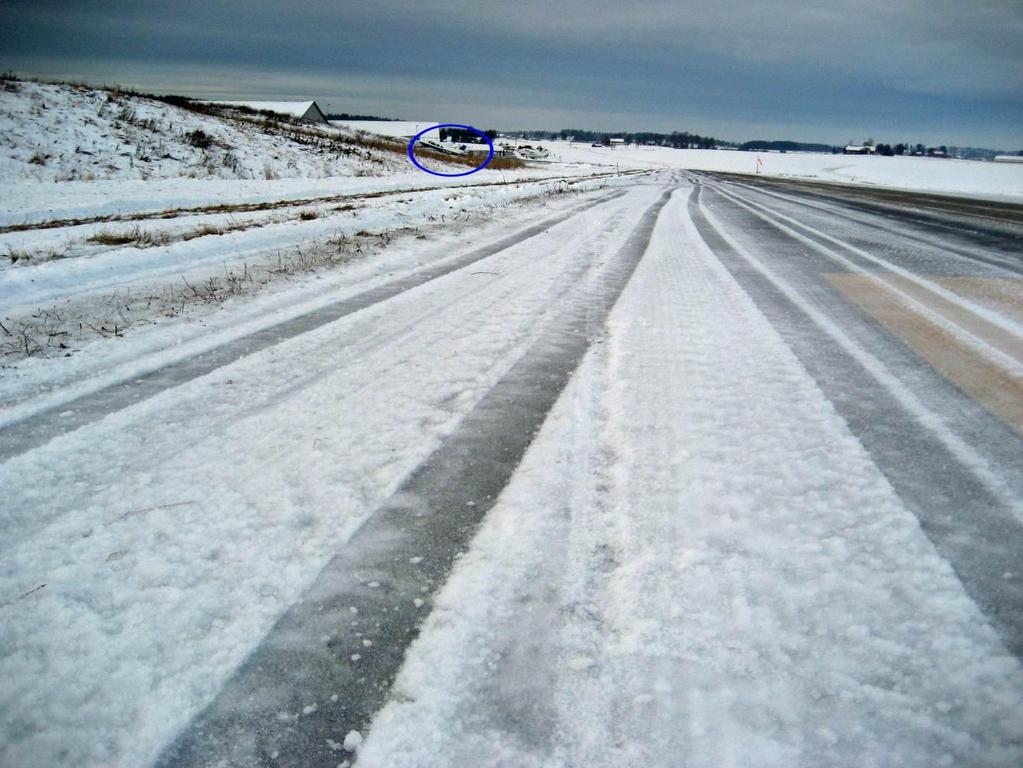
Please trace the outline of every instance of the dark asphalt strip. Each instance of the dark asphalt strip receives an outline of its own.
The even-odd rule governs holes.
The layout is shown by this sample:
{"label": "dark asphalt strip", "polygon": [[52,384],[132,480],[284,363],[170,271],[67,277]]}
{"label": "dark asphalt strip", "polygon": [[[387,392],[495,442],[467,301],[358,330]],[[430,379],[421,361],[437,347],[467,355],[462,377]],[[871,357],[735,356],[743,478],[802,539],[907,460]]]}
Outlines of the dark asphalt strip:
{"label": "dark asphalt strip", "polygon": [[913,217],[927,217],[934,221],[949,222],[948,216],[960,215],[989,222],[1001,233],[1003,227],[1023,224],[1023,207],[1020,203],[998,201],[864,185],[846,184],[807,179],[783,178],[723,172],[701,172],[701,174],[720,179],[728,179],[743,183],[781,189],[813,198],[826,198],[850,204],[861,202],[877,210],[892,213],[904,212]]}
{"label": "dark asphalt strip", "polygon": [[458,258],[395,280],[292,319],[268,327],[183,360],[115,384],[38,413],[0,429],[0,461],[13,457],[124,408],[136,404],[172,387],[180,385],[290,338],[315,329],[460,269],[535,237],[582,212],[620,197],[626,192],[616,192],[573,208],[483,247],[473,250]]}
{"label": "dark asphalt strip", "polygon": [[[1010,651],[1023,659],[1023,579],[1019,570],[1023,559],[1023,526],[1003,503],[922,424],[901,406],[895,397],[782,292],[724,241],[699,209],[700,187],[689,200],[689,213],[707,244],[773,325],[802,363],[920,524],[939,553],[952,565],[965,589],[988,618]],[[947,383],[944,391],[951,400],[950,407],[969,409],[992,441],[1019,444],[1018,436]],[[766,249],[778,262],[785,261],[784,237],[775,233]],[[1022,451],[999,470],[1006,472],[1023,472]],[[884,330],[878,327],[878,342],[871,352],[881,356],[886,343]],[[800,242],[792,240],[794,254],[803,251]],[[917,365],[926,373],[930,370],[922,359]]]}
{"label": "dark asphalt strip", "polygon": [[[734,192],[736,186],[747,192],[757,193],[760,198],[767,197],[768,203],[760,199],[759,204],[776,212],[779,201],[807,209],[820,218],[837,217],[873,231],[884,233],[881,237],[891,236],[892,232],[875,221],[879,219],[890,224],[898,224],[891,221],[892,216],[856,209],[842,199],[823,196],[817,197],[792,193],[779,197],[764,191],[768,185],[757,186],[733,183],[727,185]],[[972,262],[979,262],[1003,271],[1023,276],[1023,260],[1018,252],[999,257],[978,253],[976,249],[965,248],[945,242],[940,248]],[[923,247],[933,247],[932,243],[907,231],[902,231],[896,236],[900,239],[918,244]],[[918,223],[912,226],[921,231],[948,240],[948,230],[936,231],[934,227]],[[831,209],[821,209],[819,203],[829,203]],[[837,210],[840,206],[846,208],[849,212]],[[963,235],[963,230],[957,230],[956,235]],[[854,210],[861,215],[852,215]],[[976,247],[984,247],[979,242]]]}
{"label": "dark asphalt strip", "polygon": [[668,190],[647,210],[616,255],[566,298],[564,307],[529,350],[463,420],[458,429],[402,484],[323,570],[307,593],[284,615],[211,704],[164,753],[156,765],[165,768],[208,766],[333,768],[347,756],[339,747],[348,731],[363,731],[386,699],[409,646],[429,612],[431,596],[446,579],[459,553],[465,550],[485,515],[493,506],[595,336],[600,335],[609,312],[643,256],[659,214],[672,192]]}
{"label": "dark asphalt strip", "polygon": [[[899,193],[871,188],[850,192],[830,184],[806,182],[797,183],[708,173],[700,175],[718,182],[730,182],[753,187],[761,187],[814,201],[825,201],[861,213],[881,217],[893,223],[913,226],[943,238],[953,238],[964,248],[978,246],[1001,253],[1006,259],[1023,267],[1023,206],[1007,204],[983,215],[977,212],[976,201],[945,199],[946,208],[922,210],[915,205],[929,201],[930,196],[909,192]],[[953,207],[958,201],[960,208]],[[996,266],[1005,266],[1001,261]]]}
{"label": "dark asphalt strip", "polygon": [[[836,212],[822,212],[806,203],[795,201],[802,206],[800,210],[784,212],[778,208],[778,200],[756,189],[735,185],[727,186],[710,184],[706,186],[719,195],[741,200],[741,204],[757,210],[757,214],[769,217],[776,225],[796,230],[804,237],[827,249],[846,251],[846,256],[868,271],[879,269],[879,265],[863,258],[855,249],[865,249],[893,263],[906,260],[906,244],[913,244],[909,252],[921,255],[927,254],[930,264],[904,265],[917,274],[926,273],[939,262],[948,269],[954,255],[958,262],[949,268],[949,274],[961,275],[967,270],[971,276],[991,276],[989,269],[976,275],[978,265],[995,268],[1005,277],[1023,274],[1023,266],[1011,260],[967,252],[957,248],[939,248],[906,232],[896,230],[900,225],[904,230],[910,228],[905,224],[895,223],[895,227],[890,229],[874,228],[861,220]],[[834,221],[843,218],[857,225],[857,234],[844,234],[840,244],[828,239],[828,234]],[[936,235],[947,242],[946,233]]]}

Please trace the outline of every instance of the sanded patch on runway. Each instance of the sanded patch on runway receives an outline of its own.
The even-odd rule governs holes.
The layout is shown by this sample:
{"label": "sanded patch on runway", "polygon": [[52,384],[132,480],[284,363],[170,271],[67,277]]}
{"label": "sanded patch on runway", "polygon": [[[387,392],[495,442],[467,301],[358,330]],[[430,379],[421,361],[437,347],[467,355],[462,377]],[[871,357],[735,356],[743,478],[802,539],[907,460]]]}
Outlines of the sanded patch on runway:
{"label": "sanded patch on runway", "polygon": [[[841,273],[824,273],[825,277],[849,300],[860,306],[889,331],[899,338],[946,378],[1017,432],[1023,435],[1023,378],[966,342],[963,337],[950,331],[918,312],[899,291],[962,328],[987,345],[1023,365],[1023,338],[989,323],[922,288],[911,281],[894,274],[883,274],[883,282],[895,287],[897,291],[887,290],[880,285],[876,275]],[[1023,319],[1023,280],[1006,278],[947,278],[929,277],[931,281],[978,304],[989,306],[992,310],[1016,320]]]}

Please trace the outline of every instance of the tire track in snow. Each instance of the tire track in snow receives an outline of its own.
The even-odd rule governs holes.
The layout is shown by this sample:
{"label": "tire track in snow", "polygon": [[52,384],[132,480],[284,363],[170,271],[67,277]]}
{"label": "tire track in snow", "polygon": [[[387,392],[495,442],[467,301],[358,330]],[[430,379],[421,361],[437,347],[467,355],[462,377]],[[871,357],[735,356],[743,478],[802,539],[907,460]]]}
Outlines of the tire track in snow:
{"label": "tire track in snow", "polygon": [[585,203],[490,244],[473,250],[454,260],[422,270],[320,308],[311,313],[290,319],[168,365],[41,410],[0,429],[0,461],[13,457],[112,413],[145,400],[165,390],[192,380],[241,358],[369,307],[515,246],[589,209],[621,197],[625,192],[616,192],[597,200]]}
{"label": "tire track in snow", "polygon": [[[980,262],[1015,275],[1023,275],[1023,266],[1018,258],[1012,260],[995,256],[985,255],[918,235],[911,234],[905,230],[887,226],[875,219],[881,214],[846,207],[847,203],[832,198],[822,197],[828,203],[812,202],[792,194],[785,194],[748,184],[733,181],[721,182],[731,188],[736,188],[816,212],[829,217],[839,217],[860,227],[865,227],[931,248],[940,250],[954,255],[970,263]],[[853,214],[852,210],[858,212],[859,216]],[[962,230],[957,230],[957,234],[963,234]],[[928,227],[919,226],[926,231]]]}
{"label": "tire track in snow", "polygon": [[[348,732],[363,729],[386,698],[406,652],[427,614],[431,595],[444,582],[452,566],[499,495],[624,288],[645,251],[660,212],[673,191],[668,188],[644,214],[620,250],[583,281],[542,336],[465,418],[457,431],[405,481],[321,573],[304,598],[287,612],[218,696],[156,763],[163,768],[214,765],[335,766],[342,759],[341,742]],[[310,709],[308,701],[326,702]]]}
{"label": "tire track in snow", "polygon": [[911,511],[915,514],[939,553],[951,563],[966,590],[990,620],[1011,652],[1023,658],[1023,579],[1019,578],[1019,564],[1023,559],[1023,529],[1020,500],[1014,491],[1013,466],[1022,469],[1018,458],[1001,470],[1009,474],[1009,483],[990,466],[989,462],[920,399],[914,390],[889,370],[884,361],[856,341],[779,274],[733,240],[701,204],[699,187],[690,200],[689,213],[705,241],[778,329]]}
{"label": "tire track in snow", "polygon": [[[862,307],[950,381],[1018,432],[1023,433],[1023,326],[1006,307],[989,307],[942,285],[942,279],[918,268],[910,269],[784,214],[713,185],[713,191],[789,237],[805,244],[838,266],[839,271],[826,277],[850,300]],[[1018,287],[1018,281],[1001,279],[1007,293]]]}
{"label": "tire track in snow", "polygon": [[1003,316],[975,303],[944,288],[922,273],[905,268],[886,258],[874,254],[846,240],[837,237],[761,203],[746,199],[718,185],[708,185],[717,193],[752,212],[761,219],[816,248],[849,269],[865,273],[867,270],[835,252],[823,243],[838,247],[852,255],[916,284],[922,289],[947,302],[982,319],[988,323],[1016,335],[1023,333],[1023,326],[1008,317]]}

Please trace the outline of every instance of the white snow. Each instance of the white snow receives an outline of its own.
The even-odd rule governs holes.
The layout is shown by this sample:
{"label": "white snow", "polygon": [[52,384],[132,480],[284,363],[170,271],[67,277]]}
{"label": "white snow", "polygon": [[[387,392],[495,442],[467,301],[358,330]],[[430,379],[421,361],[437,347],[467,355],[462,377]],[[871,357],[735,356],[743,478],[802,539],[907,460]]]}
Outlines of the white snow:
{"label": "white snow", "polygon": [[381,136],[396,138],[409,138],[431,127],[438,125],[442,121],[395,121],[389,120],[377,121],[355,120],[330,120],[331,124],[345,129],[364,132]]}
{"label": "white snow", "polygon": [[[144,180],[187,177],[233,179],[316,178],[356,174],[380,176],[406,167],[407,162],[398,154],[363,151],[341,154],[326,145],[320,147],[297,143],[281,132],[270,132],[243,120],[220,119],[140,97],[75,86],[16,81],[14,90],[0,89],[0,179],[7,183],[30,181],[50,182],[50,190],[57,191],[52,182],[83,180]],[[200,147],[188,137],[196,131],[204,132],[210,143]],[[325,125],[321,130],[339,138],[344,134]]]}
{"label": "white snow", "polygon": [[346,751],[353,752],[359,748],[363,742],[363,738],[359,731],[354,730],[347,733],[344,739],[343,746]]}
{"label": "white snow", "polygon": [[[261,352],[0,463],[0,590],[3,618],[0,624],[0,711],[5,712],[0,762],[22,766],[145,765],[217,689],[362,521],[439,442],[531,343],[566,284],[563,274],[617,247],[628,232],[620,220],[638,217],[652,194],[641,189],[479,263],[484,275],[465,269]],[[451,255],[438,247],[435,258]]]}
{"label": "white snow", "polygon": [[896,157],[839,155],[812,153],[766,153],[712,150],[679,149],[645,146],[594,148],[585,143],[544,142],[553,160],[565,163],[598,164],[630,168],[669,168],[756,174],[758,157],[763,162],[761,173],[766,176],[808,179],[840,183],[1014,200],[1023,199],[1023,166],[1017,164],[906,156]]}
{"label": "white snow", "polygon": [[704,245],[686,214],[684,191],[665,209],[646,257],[611,316],[609,340],[590,352],[471,547],[440,595],[395,684],[392,700],[377,716],[359,756],[362,766],[496,765],[573,766],[1014,765],[1023,760],[1023,673],[861,446],[768,322]]}
{"label": "white snow", "polygon": [[216,100],[205,102],[232,107],[240,107],[258,111],[266,111],[297,118],[302,118],[316,102],[311,100],[307,101],[252,101]]}
{"label": "white snow", "polygon": [[[564,167],[481,173],[461,178],[432,177],[412,167],[403,151],[384,152],[352,143],[339,153],[337,147],[293,142],[286,134],[269,132],[247,122],[200,114],[149,99],[72,86],[15,81],[15,90],[0,89],[0,226],[87,217],[162,211],[208,205],[260,203],[386,190],[473,184],[563,174]],[[306,128],[343,141],[354,135],[337,127]],[[195,147],[188,136],[201,130],[213,143],[207,148]]]}

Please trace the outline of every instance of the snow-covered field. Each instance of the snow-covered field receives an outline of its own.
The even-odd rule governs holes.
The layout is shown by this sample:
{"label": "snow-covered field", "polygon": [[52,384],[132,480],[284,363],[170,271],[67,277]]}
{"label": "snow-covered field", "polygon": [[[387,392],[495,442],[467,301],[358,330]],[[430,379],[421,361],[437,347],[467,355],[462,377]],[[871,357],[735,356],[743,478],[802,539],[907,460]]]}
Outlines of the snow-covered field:
{"label": "snow-covered field", "polygon": [[758,158],[762,160],[761,174],[769,177],[792,178],[979,197],[1003,198],[1011,200],[1023,200],[1023,166],[1015,164],[914,157],[853,156],[810,153],[763,153],[715,150],[683,150],[643,146],[621,147],[615,149],[591,147],[588,143],[539,142],[551,151],[553,160],[568,163],[617,165],[623,168],[670,168],[728,172],[756,175]]}
{"label": "snow-covered field", "polygon": [[330,124],[354,131],[362,131],[376,135],[400,138],[412,136],[441,123],[441,121],[371,121],[349,120],[333,120]]}
{"label": "snow-covered field", "polygon": [[[635,169],[682,169],[727,172],[783,178],[792,178],[989,198],[1023,199],[1023,167],[1018,164],[903,156],[898,157],[839,155],[816,153],[787,153],[681,149],[647,146],[592,147],[588,142],[559,141],[528,141],[540,145],[551,152],[550,163]],[[386,136],[406,136],[434,125],[430,122],[339,121],[336,125]],[[500,140],[518,145],[522,141]]]}

